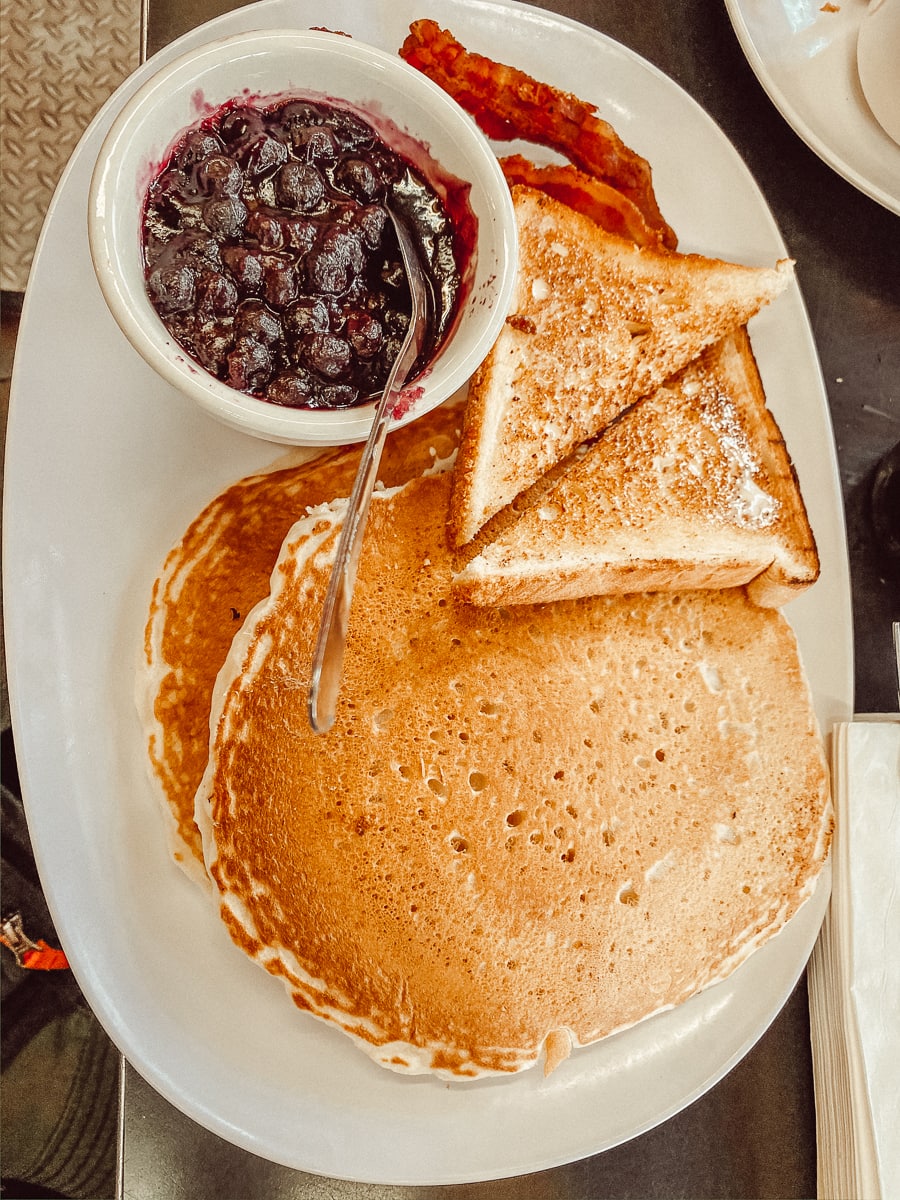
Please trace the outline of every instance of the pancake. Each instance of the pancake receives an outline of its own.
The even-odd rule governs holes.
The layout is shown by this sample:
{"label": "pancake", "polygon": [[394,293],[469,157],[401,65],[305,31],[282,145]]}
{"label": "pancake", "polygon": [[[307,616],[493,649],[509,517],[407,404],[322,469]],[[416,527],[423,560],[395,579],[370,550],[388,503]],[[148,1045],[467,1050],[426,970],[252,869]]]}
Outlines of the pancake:
{"label": "pancake", "polygon": [[827,855],[832,821],[826,765],[793,633],[779,611],[757,607],[741,589],[588,598],[534,606],[478,608],[454,601],[446,527],[452,473],[423,476],[373,500],[358,576],[336,724],[325,736],[310,732],[306,706],[312,648],[342,518],[341,503],[315,509],[291,528],[280,554],[269,593],[247,617],[219,674],[212,701],[212,743],[194,811],[222,917],[238,947],[287,986],[297,1006],[345,1031],[381,1066],[460,1080],[521,1070],[541,1058],[551,1068],[568,1053],[684,1001],[728,974],[785,925],[812,892]]}
{"label": "pancake", "polygon": [[[193,878],[206,883],[201,842],[193,819],[194,797],[208,758],[210,702],[214,681],[244,616],[268,593],[270,575],[287,531],[308,508],[351,492],[361,452],[360,446],[329,449],[311,460],[268,470],[240,480],[209,503],[171,550],[154,585],[137,678],[137,703],[145,727],[152,784],[162,803],[171,852],[176,862]],[[379,477],[387,487],[404,482],[451,453],[458,439],[459,410],[451,402],[388,435]]]}

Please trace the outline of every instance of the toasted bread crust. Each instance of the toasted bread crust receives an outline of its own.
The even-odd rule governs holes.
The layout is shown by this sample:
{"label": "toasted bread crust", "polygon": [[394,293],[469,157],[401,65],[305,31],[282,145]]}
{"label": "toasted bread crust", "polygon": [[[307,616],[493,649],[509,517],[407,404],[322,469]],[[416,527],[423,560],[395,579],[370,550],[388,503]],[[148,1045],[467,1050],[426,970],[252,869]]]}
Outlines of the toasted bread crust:
{"label": "toasted bread crust", "polygon": [[627,407],[651,391],[729,331],[740,326],[781,291],[792,277],[792,264],[786,260],[771,268],[755,268],[633,244],[602,230],[594,222],[547,195],[527,187],[513,187],[519,233],[519,278],[509,317],[494,347],[471,381],[450,514],[451,539],[457,547],[469,542],[488,519],[586,439],[596,435]]}

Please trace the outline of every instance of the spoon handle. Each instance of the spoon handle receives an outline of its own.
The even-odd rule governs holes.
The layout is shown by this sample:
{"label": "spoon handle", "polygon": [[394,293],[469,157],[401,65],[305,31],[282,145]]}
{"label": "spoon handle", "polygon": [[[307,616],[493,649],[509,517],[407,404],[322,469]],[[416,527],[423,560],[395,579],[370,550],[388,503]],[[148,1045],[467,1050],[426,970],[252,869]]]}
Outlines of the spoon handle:
{"label": "spoon handle", "polygon": [[412,307],[410,319],[404,339],[376,408],[369,436],[365,445],[349,501],[325,598],[319,631],[313,657],[308,704],[310,724],[315,732],[322,733],[330,729],[335,719],[352,598],[366,523],[386,436],[397,398],[420,351],[424,337],[427,297],[425,281],[414,244],[402,221],[389,209],[389,214],[395,227],[411,295]]}

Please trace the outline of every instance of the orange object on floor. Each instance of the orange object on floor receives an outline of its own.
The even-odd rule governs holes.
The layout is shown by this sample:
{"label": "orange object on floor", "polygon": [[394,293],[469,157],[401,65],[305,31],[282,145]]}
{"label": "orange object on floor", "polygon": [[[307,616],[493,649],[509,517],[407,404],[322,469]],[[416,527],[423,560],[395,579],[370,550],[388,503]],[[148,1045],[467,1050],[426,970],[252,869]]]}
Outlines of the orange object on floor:
{"label": "orange object on floor", "polygon": [[54,970],[69,969],[67,958],[62,950],[52,948],[42,939],[35,943],[24,933],[20,914],[16,913],[4,919],[0,925],[0,942],[12,951],[19,966],[29,969],[42,970]]}

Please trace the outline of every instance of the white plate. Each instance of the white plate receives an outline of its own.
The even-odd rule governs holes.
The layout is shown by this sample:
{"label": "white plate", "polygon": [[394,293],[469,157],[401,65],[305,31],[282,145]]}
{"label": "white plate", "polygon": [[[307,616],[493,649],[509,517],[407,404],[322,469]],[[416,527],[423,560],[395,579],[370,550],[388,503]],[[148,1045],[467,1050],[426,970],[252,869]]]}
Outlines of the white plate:
{"label": "white plate", "polygon": [[857,42],[862,24],[867,18],[868,0],[838,0],[832,12],[823,7],[823,0],[724,0],[742,50],[765,91],[792,128],[820,158],[854,186],[895,213],[900,214],[900,146],[886,133],[867,104],[857,68]]}
{"label": "white plate", "polygon": [[[527,1173],[592,1155],[654,1126],[702,1094],[741,1058],[777,1015],[803,969],[825,910],[829,876],[793,922],[728,980],[677,1009],[576,1054],[546,1081],[538,1068],[519,1077],[452,1086],[427,1078],[402,1078],[373,1065],[344,1036],[294,1010],[280,987],[236,950],[205,897],[168,860],[155,799],[145,778],[140,729],[132,705],[133,669],[153,578],[170,546],[209,498],[230,481],[270,460],[273,449],[212,422],[160,381],[129,346],[105,308],[89,264],[85,204],[93,159],[119,105],[149,72],[143,67],[102,110],[74,155],[55,197],[39,246],[21,323],[8,430],[5,578],[7,650],[21,776],[38,864],[58,930],[89,1003],[124,1054],[157,1090],[201,1124],[259,1155],[306,1171],[377,1183],[453,1183]],[[652,161],[660,204],[688,249],[769,264],[786,252],[772,216],[739,156],[704,112],[665,76],[627,50],[578,24],[504,0],[443,0],[442,19],[464,42],[597,102],[626,138]],[[795,460],[822,555],[822,579],[789,609],[806,658],[819,716],[825,727],[851,713],[851,631],[846,553],[834,448],[818,362],[800,292],[795,286],[753,324],[753,337],[771,401]],[[419,2],[333,0],[328,23],[388,48],[399,47]],[[316,0],[265,0],[219,19],[163,52],[172,56],[189,43],[251,27],[322,24]],[[692,171],[682,169],[689,145]]]}

